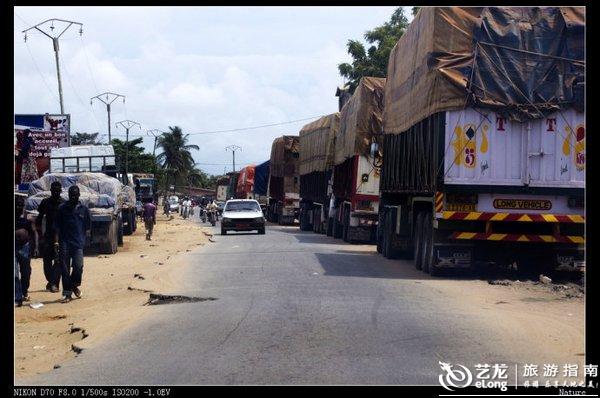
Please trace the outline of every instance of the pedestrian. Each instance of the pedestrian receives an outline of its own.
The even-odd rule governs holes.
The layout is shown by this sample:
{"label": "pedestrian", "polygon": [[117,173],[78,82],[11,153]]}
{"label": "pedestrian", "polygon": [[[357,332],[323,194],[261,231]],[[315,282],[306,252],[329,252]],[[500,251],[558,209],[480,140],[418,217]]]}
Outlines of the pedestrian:
{"label": "pedestrian", "polygon": [[156,206],[149,197],[147,198],[143,207],[143,215],[146,231],[146,240],[151,240],[154,225],[156,224]]}
{"label": "pedestrian", "polygon": [[29,289],[31,273],[31,257],[37,255],[37,234],[30,222],[27,218],[24,211],[24,203],[18,200],[15,204],[15,255],[19,270],[19,284],[21,301],[29,301],[28,289]]}
{"label": "pedestrian", "polygon": [[61,274],[61,266],[58,257],[58,241],[54,227],[54,222],[59,206],[63,201],[61,197],[62,187],[60,181],[53,181],[50,188],[51,196],[42,200],[38,208],[38,216],[36,220],[37,227],[42,231],[43,241],[42,252],[44,273],[47,281],[46,290],[54,293],[59,292],[59,285]]}
{"label": "pedestrian", "polygon": [[28,183],[38,179],[38,175],[36,159],[31,153],[35,148],[35,140],[32,136],[31,130],[25,129],[18,138],[17,149],[18,154],[16,159],[17,165],[20,165],[20,173],[18,181],[20,183]]}
{"label": "pedestrian", "polygon": [[83,249],[85,245],[87,232],[91,229],[91,219],[89,209],[79,202],[80,190],[76,185],[72,185],[68,191],[69,200],[59,205],[54,224],[58,235],[59,245],[59,255],[60,259],[63,288],[63,297],[61,301],[64,303],[71,302],[73,293],[78,298],[82,297],[80,286],[82,281],[83,265]]}

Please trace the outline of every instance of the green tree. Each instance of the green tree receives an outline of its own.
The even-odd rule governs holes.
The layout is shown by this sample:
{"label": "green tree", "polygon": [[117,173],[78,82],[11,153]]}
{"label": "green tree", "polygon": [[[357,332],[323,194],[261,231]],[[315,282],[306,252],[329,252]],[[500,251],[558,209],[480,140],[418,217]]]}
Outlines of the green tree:
{"label": "green tree", "polygon": [[126,153],[127,151],[128,167],[128,173],[152,173],[154,170],[155,160],[152,154],[144,153],[144,149],[141,145],[144,138],[140,137],[125,143],[127,142],[117,139],[112,139],[111,144],[114,148],[116,160],[121,173],[125,173]]}
{"label": "green tree", "polygon": [[412,13],[413,17],[417,15],[418,12],[421,7],[415,6],[413,7],[412,8]]}
{"label": "green tree", "polygon": [[384,24],[366,32],[364,36],[366,42],[370,45],[367,50],[364,44],[357,40],[349,40],[347,45],[348,51],[353,60],[352,63],[343,63],[338,65],[338,69],[341,75],[348,80],[348,88],[352,94],[355,90],[361,77],[371,76],[374,77],[386,77],[389,57],[391,51],[396,43],[404,33],[408,25],[408,21],[403,11],[402,7],[398,7],[392,15],[390,21],[384,23]]}
{"label": "green tree", "polygon": [[97,139],[99,133],[82,133],[76,132],[75,134],[71,136],[71,145],[98,145],[100,144]]}
{"label": "green tree", "polygon": [[179,126],[169,127],[169,132],[164,133],[157,139],[157,147],[162,149],[161,153],[157,155],[156,159],[158,163],[166,172],[166,177],[164,180],[165,188],[168,189],[168,185],[187,185],[187,177],[194,169],[195,162],[192,157],[191,150],[199,150],[198,145],[188,144],[188,134],[184,135]]}

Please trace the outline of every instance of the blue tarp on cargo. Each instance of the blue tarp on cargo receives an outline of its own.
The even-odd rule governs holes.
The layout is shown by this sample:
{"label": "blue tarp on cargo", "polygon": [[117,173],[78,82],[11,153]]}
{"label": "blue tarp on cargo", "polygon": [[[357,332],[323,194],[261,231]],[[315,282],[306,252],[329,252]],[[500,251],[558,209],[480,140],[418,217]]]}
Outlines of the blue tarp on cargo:
{"label": "blue tarp on cargo", "polygon": [[260,164],[255,167],[254,188],[254,195],[267,196],[267,191],[270,172],[270,159]]}

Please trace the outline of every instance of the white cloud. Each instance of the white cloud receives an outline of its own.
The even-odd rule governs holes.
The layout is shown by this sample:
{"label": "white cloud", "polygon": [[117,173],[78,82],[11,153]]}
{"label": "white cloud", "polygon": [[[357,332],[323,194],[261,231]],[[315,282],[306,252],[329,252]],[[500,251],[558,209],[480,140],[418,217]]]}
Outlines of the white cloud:
{"label": "white cloud", "polygon": [[[89,104],[89,98],[107,90],[127,95],[126,103],[114,102],[112,110],[112,123],[127,118],[138,121],[143,125],[142,135],[148,129],[179,125],[188,133],[262,125],[330,113],[337,110],[336,87],[343,82],[337,71],[337,64],[348,60],[345,46],[349,38],[361,38],[365,31],[387,20],[394,7],[291,7],[264,8],[250,7],[89,7],[16,7],[15,12],[29,24],[54,16],[84,22],[84,37],[80,39],[75,29],[61,40],[61,66],[64,65],[63,84],[66,111],[72,114],[72,131],[106,131],[106,110],[102,103]],[[50,40],[40,35],[32,35],[25,46],[20,32],[16,31],[14,68],[15,82],[14,106],[17,113],[58,112],[54,56]],[[202,148],[193,155],[199,163],[229,163],[232,155],[224,150],[225,145],[235,143],[244,149],[236,156],[239,163],[264,161],[269,157],[272,140],[282,134],[297,134],[303,123],[240,132],[190,136],[190,141]],[[223,173],[223,166],[200,166],[209,173]],[[154,141],[147,137],[144,141],[148,151]],[[20,28],[26,24],[16,17],[15,28]],[[28,47],[40,70],[35,69]],[[124,134],[113,126],[113,134]],[[45,87],[42,75],[51,90]]]}

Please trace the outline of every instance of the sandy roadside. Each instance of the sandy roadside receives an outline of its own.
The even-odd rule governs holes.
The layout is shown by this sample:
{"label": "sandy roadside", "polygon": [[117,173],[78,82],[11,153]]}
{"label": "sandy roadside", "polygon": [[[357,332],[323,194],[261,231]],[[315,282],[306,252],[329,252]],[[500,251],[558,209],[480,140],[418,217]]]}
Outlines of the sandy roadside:
{"label": "sandy roadside", "polygon": [[142,223],[138,223],[138,228],[133,235],[124,237],[124,244],[115,255],[90,254],[85,256],[81,298],[66,304],[59,303],[62,294],[46,292],[42,259],[33,259],[30,293],[31,303],[44,303],[43,307],[36,309],[25,306],[15,309],[15,378],[23,378],[50,370],[66,360],[75,356],[78,350],[90,348],[107,337],[133,325],[152,311],[152,307],[142,305],[148,300],[149,292],[170,293],[179,285],[184,268],[187,264],[183,254],[210,242],[196,221],[183,220],[176,214],[171,221],[164,216],[158,216],[152,241],[145,241],[145,231]]}

